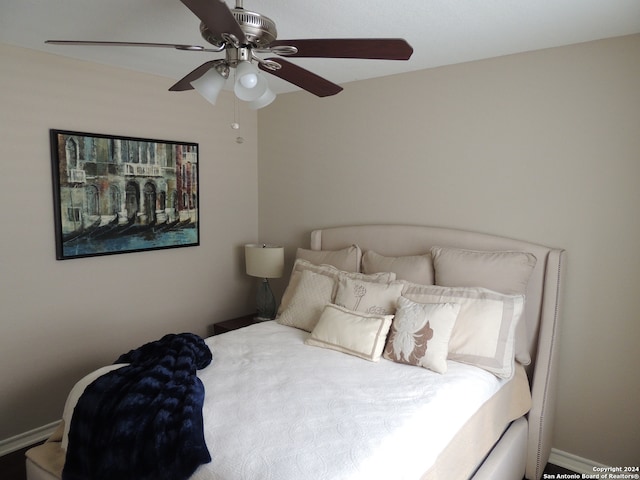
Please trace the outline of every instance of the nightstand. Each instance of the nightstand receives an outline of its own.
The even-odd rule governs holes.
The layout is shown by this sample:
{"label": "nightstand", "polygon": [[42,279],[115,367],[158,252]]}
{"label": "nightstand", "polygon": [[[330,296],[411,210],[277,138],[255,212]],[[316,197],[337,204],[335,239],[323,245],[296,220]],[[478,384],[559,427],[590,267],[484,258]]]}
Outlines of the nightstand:
{"label": "nightstand", "polygon": [[213,325],[213,335],[217,335],[231,331],[251,325],[260,322],[255,319],[256,313],[252,313],[250,314],[232,319],[219,322]]}

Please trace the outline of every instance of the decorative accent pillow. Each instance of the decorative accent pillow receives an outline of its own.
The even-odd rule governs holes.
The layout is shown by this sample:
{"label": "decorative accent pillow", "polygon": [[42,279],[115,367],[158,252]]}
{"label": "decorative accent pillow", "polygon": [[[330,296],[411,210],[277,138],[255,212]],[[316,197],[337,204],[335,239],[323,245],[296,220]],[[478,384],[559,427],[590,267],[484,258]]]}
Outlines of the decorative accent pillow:
{"label": "decorative accent pillow", "polygon": [[297,259],[294,264],[288,286],[286,288],[282,298],[278,313],[280,314],[287,308],[300,280],[301,271],[307,270],[327,276],[334,280],[334,289],[331,299],[333,303],[337,289],[337,281],[341,276],[345,276],[349,278],[365,280],[375,282],[386,283],[395,280],[395,274],[390,272],[383,272],[369,275],[361,273],[351,272],[344,272],[331,265],[316,265],[304,259]]}
{"label": "decorative accent pillow", "polygon": [[343,271],[352,272],[360,272],[362,253],[361,249],[357,245],[353,245],[344,249],[335,251],[313,250],[298,248],[296,254],[296,259],[303,259],[317,265],[324,264],[331,265]]}
{"label": "decorative accent pillow", "polygon": [[415,283],[429,285],[434,284],[434,271],[432,259],[430,254],[410,256],[389,257],[381,255],[371,250],[369,250],[364,253],[362,260],[362,266],[363,272],[369,274],[379,272],[394,272],[397,279],[409,281]]}
{"label": "decorative accent pillow", "polygon": [[398,300],[396,314],[392,324],[383,356],[395,362],[424,367],[438,373],[445,373],[447,369],[447,362],[449,340],[457,317],[460,310],[460,305],[452,303],[432,304],[423,304],[414,302],[401,296]]}
{"label": "decorative accent pillow", "polygon": [[334,279],[330,277],[319,273],[315,273],[309,270],[306,270],[301,273],[297,287],[286,308],[277,319],[278,323],[298,328],[310,332],[315,326],[325,306],[331,302],[335,283]]}
{"label": "decorative accent pillow", "polygon": [[[537,261],[536,257],[532,253],[511,251],[478,251],[453,248],[433,247],[431,251],[435,270],[435,284],[453,287],[482,287],[508,295],[517,294],[525,295],[528,282]],[[528,348],[526,322],[523,318],[519,323],[516,335],[516,358],[520,364],[526,365],[530,364],[531,360]]]}
{"label": "decorative accent pillow", "polygon": [[349,278],[345,276],[341,276],[338,282],[338,288],[334,303],[350,310],[382,315],[394,314],[397,301],[401,294],[405,284],[401,282],[377,283],[353,279]]}
{"label": "decorative accent pillow", "polygon": [[367,360],[376,362],[380,359],[392,320],[393,315],[378,315],[352,311],[336,305],[329,304],[324,309],[317,324],[305,342],[306,344],[331,349],[359,357]]}
{"label": "decorative accent pillow", "polygon": [[455,303],[461,305],[449,343],[449,359],[478,366],[503,378],[511,378],[514,371],[515,341],[515,332],[516,326],[523,313],[524,295],[506,295],[482,288],[462,287],[458,288],[437,286],[426,286],[408,283],[403,291],[403,296],[419,303]]}

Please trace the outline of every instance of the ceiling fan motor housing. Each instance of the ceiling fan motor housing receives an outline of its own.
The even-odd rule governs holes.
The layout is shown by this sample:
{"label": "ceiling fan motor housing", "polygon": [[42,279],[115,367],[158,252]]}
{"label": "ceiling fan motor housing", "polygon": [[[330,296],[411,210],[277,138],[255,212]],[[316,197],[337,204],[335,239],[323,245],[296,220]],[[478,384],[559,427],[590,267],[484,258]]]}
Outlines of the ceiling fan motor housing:
{"label": "ceiling fan motor housing", "polygon": [[[231,12],[243,31],[248,41],[253,47],[264,48],[277,39],[277,35],[276,24],[270,18],[258,13],[249,11],[242,8],[234,8]],[[221,38],[213,33],[201,22],[200,29],[202,37],[208,42],[216,46],[220,46],[226,43],[227,39]]]}

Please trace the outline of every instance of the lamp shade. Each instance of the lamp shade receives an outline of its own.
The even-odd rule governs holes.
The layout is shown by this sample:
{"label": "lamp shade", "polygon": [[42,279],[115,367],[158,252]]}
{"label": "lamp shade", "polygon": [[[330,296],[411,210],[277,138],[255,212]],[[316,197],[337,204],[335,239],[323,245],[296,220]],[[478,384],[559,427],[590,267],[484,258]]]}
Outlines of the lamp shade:
{"label": "lamp shade", "polygon": [[282,277],[284,265],[284,248],[279,246],[262,244],[250,244],[245,246],[245,251],[246,273],[251,276],[263,278],[277,278]]}
{"label": "lamp shade", "polygon": [[222,89],[226,81],[226,78],[220,74],[215,67],[209,70],[199,78],[191,82],[191,84],[197,92],[212,104],[215,105],[218,95]]}

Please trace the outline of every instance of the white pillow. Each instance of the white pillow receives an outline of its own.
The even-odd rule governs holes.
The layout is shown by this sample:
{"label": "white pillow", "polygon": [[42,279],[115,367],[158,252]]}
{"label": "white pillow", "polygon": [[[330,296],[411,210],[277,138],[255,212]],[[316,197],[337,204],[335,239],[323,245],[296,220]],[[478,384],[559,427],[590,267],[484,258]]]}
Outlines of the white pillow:
{"label": "white pillow", "polygon": [[379,272],[394,272],[397,279],[409,281],[415,283],[429,285],[434,284],[434,271],[431,254],[393,257],[381,255],[371,250],[369,250],[364,253],[362,260],[362,266],[363,272],[369,274]]}
{"label": "white pillow", "polygon": [[360,272],[362,253],[361,249],[357,245],[353,245],[344,249],[334,251],[322,250],[314,250],[298,248],[296,254],[296,259],[303,259],[317,265],[324,264],[332,265],[340,270],[350,272]]}
{"label": "white pillow", "polygon": [[414,302],[406,298],[399,297],[397,307],[396,314],[392,324],[383,356],[395,362],[424,367],[438,373],[445,373],[447,369],[448,344],[461,305],[452,303],[432,304],[423,304]]}
{"label": "white pillow", "polygon": [[379,360],[384,347],[388,332],[394,315],[378,315],[352,311],[336,305],[330,304],[325,307],[319,320],[310,335],[305,341],[306,344],[331,349],[359,357],[374,362]]}
{"label": "white pillow", "polygon": [[334,303],[350,310],[382,315],[395,314],[396,303],[401,294],[404,284],[403,282],[377,283],[354,279],[344,276],[340,276],[338,283],[338,288]]}
{"label": "white pillow", "polygon": [[[435,284],[453,287],[482,287],[505,294],[518,294],[525,295],[528,282],[537,261],[536,257],[532,253],[513,251],[479,251],[453,248],[433,247],[431,251],[435,270]],[[528,348],[528,339],[526,327],[526,322],[524,318],[519,323],[516,333],[516,358],[521,364],[526,365],[530,364],[531,360]]]}
{"label": "white pillow", "polygon": [[328,276],[310,271],[306,270],[301,273],[297,287],[286,308],[277,319],[277,323],[298,328],[309,332],[314,328],[325,306],[331,302],[334,289],[334,279]]}
{"label": "white pillow", "polygon": [[517,324],[523,313],[524,295],[506,295],[483,288],[427,286],[408,283],[403,292],[403,296],[419,303],[455,303],[461,306],[449,343],[449,359],[478,366],[502,378],[511,378],[514,371],[515,341],[515,331]]}
{"label": "white pillow", "polygon": [[281,314],[287,307],[296,289],[300,279],[300,275],[302,271],[306,270],[325,275],[335,280],[334,290],[331,298],[332,302],[337,291],[337,281],[341,276],[345,276],[349,278],[385,283],[395,280],[395,274],[390,272],[382,272],[370,275],[354,272],[346,272],[327,264],[317,265],[303,259],[297,259],[294,264],[289,281],[282,298],[278,313]]}

